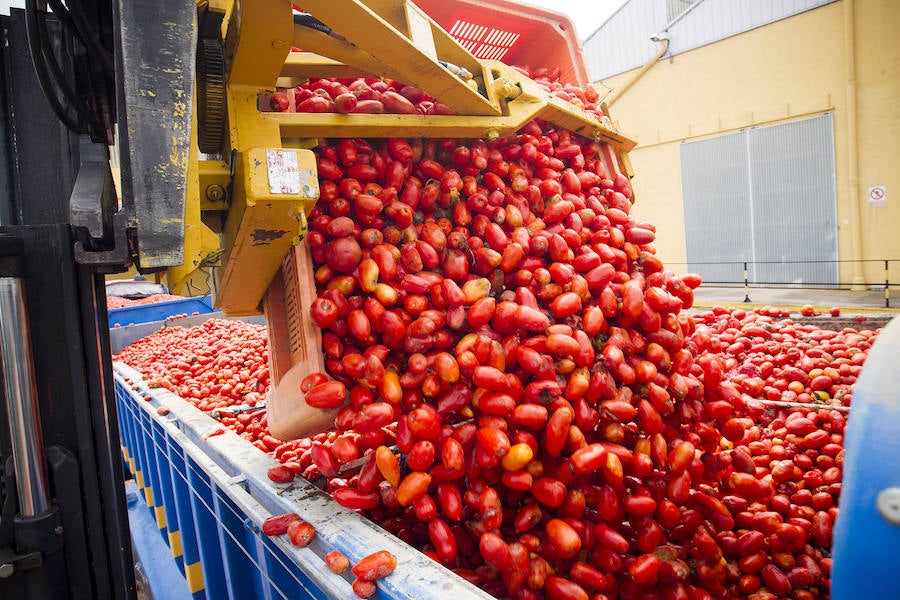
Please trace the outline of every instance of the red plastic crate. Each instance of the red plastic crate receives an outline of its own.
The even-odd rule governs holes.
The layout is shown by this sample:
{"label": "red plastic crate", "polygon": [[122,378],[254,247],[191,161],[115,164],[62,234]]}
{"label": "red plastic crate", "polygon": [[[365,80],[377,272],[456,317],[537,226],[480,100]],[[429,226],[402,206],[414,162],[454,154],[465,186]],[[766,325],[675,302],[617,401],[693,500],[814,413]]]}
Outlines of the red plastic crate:
{"label": "red plastic crate", "polygon": [[574,26],[566,16],[554,12],[503,0],[412,0],[477,58],[496,60],[512,65],[528,65],[531,69],[560,67],[561,81],[585,86],[589,80]]}

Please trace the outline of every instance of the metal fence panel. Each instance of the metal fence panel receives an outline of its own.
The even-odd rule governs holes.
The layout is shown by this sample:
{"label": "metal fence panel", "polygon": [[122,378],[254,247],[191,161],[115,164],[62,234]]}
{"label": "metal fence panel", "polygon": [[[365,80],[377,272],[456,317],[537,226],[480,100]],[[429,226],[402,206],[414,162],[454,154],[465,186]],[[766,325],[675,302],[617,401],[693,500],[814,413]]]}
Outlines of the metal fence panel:
{"label": "metal fence panel", "polygon": [[812,285],[835,286],[838,282],[837,224],[833,122],[831,113],[778,125],[751,129],[748,133],[751,188],[754,210],[753,232],[756,263],[752,281]]}
{"label": "metal fence panel", "polygon": [[686,250],[689,269],[700,274],[706,282],[742,282],[743,270],[742,264],[712,264],[745,260],[752,255],[751,210],[747,146],[740,133],[684,143],[680,147]]}

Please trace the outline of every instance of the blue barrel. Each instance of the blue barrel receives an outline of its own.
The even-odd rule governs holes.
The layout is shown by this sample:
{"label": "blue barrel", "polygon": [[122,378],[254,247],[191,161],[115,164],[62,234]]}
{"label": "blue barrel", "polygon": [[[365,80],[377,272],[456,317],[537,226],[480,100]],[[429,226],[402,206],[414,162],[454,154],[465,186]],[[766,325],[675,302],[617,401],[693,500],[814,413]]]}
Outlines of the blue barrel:
{"label": "blue barrel", "polygon": [[834,534],[832,581],[832,599],[847,600],[900,598],[900,319],[894,318],[879,336],[872,348],[853,392],[852,408],[845,437],[845,455],[840,510]]}

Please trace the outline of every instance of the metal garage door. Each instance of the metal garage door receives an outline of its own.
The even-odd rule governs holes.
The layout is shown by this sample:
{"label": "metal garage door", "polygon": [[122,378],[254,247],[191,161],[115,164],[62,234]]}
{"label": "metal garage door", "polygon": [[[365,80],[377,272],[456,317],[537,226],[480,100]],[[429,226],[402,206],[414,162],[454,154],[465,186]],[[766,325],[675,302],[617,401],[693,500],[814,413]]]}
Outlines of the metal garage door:
{"label": "metal garage door", "polygon": [[691,269],[701,274],[706,282],[738,282],[742,280],[742,261],[748,261],[751,282],[762,284],[836,285],[838,281],[836,201],[834,165],[833,119],[831,113],[820,116],[773,126],[755,128],[709,139],[687,142],[680,146],[687,257]]}

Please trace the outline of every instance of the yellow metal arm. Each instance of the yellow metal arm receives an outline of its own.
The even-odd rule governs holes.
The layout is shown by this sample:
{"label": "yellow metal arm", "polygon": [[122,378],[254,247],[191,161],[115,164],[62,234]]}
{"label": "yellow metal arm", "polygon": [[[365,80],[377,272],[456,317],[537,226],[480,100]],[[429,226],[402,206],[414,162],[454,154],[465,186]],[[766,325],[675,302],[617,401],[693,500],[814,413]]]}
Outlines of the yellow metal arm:
{"label": "yellow metal arm", "polygon": [[[317,200],[314,156],[307,150],[295,150],[301,186],[282,191],[273,189],[272,172],[266,165],[267,151],[314,146],[316,138],[439,137],[497,139],[514,133],[533,118],[546,120],[585,137],[607,143],[620,164],[627,166],[626,154],[636,142],[605,125],[596,116],[554,96],[520,72],[499,62],[478,60],[409,0],[312,0],[302,3],[303,9],[332,30],[328,32],[294,23],[290,0],[221,0],[230,18],[224,43],[227,74],[227,134],[221,155],[233,174],[227,198],[220,200],[201,189],[195,193],[208,223],[212,210],[226,215],[221,230],[223,267],[219,271],[218,306],[234,314],[256,313],[295,236],[303,233],[305,216]],[[385,77],[421,88],[457,112],[458,116],[278,113],[260,113],[256,102],[259,94],[274,91],[276,84],[295,85],[310,77],[357,77]],[[207,184],[216,181],[224,169],[216,168],[200,178]],[[192,156],[190,169],[201,170],[200,162]],[[207,231],[199,244],[205,250],[209,243]],[[300,47],[304,52],[290,52],[291,46]]]}
{"label": "yellow metal arm", "polygon": [[304,83],[311,78],[322,78],[329,77],[336,78],[379,77],[373,72],[365,71],[356,66],[350,66],[339,61],[310,52],[291,52],[281,69],[280,76],[276,83],[276,87],[292,87]]}
{"label": "yellow metal arm", "polygon": [[[456,111],[460,116],[382,115],[360,115],[281,113],[271,115],[279,122],[282,138],[354,137],[462,137],[491,139],[511,134],[533,118],[541,118],[588,138],[611,143],[621,152],[628,152],[636,145],[634,141],[602,124],[596,116],[552,95],[516,70],[496,61],[479,61],[408,0],[369,0],[364,4],[358,0],[321,0],[308,3],[303,7],[333,29],[331,34],[301,25],[295,26],[294,45],[307,52],[291,54],[280,74],[285,77],[359,76],[373,74],[418,86]],[[442,65],[442,61],[472,73],[477,90]]]}
{"label": "yellow metal arm", "polygon": [[[345,40],[302,26],[295,27],[294,45],[299,47],[423,89],[460,114],[479,115],[500,115],[500,104],[492,97],[490,76],[484,66],[411,2],[395,1],[368,2],[364,4],[358,0],[315,0],[304,4],[304,9],[329,26]],[[438,62],[445,61],[467,70],[482,87],[484,96]]]}

